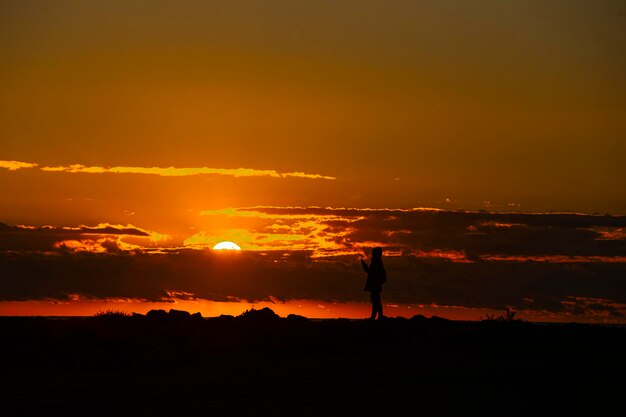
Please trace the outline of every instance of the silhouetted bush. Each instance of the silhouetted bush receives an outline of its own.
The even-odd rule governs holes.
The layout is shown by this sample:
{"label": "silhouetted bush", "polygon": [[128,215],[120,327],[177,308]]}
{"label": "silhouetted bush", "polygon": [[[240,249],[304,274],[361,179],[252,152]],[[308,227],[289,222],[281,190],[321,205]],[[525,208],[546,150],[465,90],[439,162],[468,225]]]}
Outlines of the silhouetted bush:
{"label": "silhouetted bush", "polygon": [[520,318],[515,318],[517,312],[508,307],[507,307],[504,314],[499,315],[491,314],[487,313],[485,318],[481,317],[480,320],[483,321],[495,321],[506,322],[521,321],[525,321]]}

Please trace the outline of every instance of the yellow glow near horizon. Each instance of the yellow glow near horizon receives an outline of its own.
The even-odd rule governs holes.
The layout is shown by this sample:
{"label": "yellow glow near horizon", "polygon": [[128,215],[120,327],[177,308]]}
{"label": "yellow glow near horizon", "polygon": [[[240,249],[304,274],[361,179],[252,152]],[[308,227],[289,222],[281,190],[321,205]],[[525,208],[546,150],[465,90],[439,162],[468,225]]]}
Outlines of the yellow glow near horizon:
{"label": "yellow glow near horizon", "polygon": [[218,242],[214,247],[213,245],[213,250],[222,250],[237,251],[241,251],[241,249],[238,245],[233,242],[229,241]]}

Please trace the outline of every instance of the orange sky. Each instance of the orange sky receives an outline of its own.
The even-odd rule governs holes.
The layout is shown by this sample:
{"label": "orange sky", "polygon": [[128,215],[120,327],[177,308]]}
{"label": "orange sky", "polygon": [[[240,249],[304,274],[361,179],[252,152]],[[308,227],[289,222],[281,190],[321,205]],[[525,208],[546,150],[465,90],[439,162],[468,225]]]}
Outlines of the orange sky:
{"label": "orange sky", "polygon": [[[131,253],[172,254],[176,251],[203,250],[222,240],[233,240],[246,251],[305,251],[314,259],[367,254],[373,244],[388,247],[388,255],[461,263],[493,262],[489,275],[507,262],[563,264],[578,263],[576,279],[600,273],[605,264],[615,264],[609,274],[619,275],[624,264],[626,197],[621,185],[626,177],[626,10],[620,1],[497,2],[304,2],[100,1],[41,4],[29,1],[7,1],[0,4],[0,91],[0,223],[8,225],[2,256],[85,255],[126,256]],[[567,309],[572,299],[598,300],[619,313],[626,299],[611,281],[598,287],[566,287],[544,308]],[[457,229],[453,212],[463,209],[473,213],[581,213],[581,223],[539,225],[530,218],[501,221],[513,227],[493,226],[501,218],[468,219]],[[461,300],[447,294],[454,286],[432,283],[427,297],[413,303],[496,308],[494,300]],[[12,257],[0,264],[0,297],[9,303],[33,295],[4,278],[25,273]],[[111,226],[141,230],[146,235],[77,230],[81,225],[91,228]],[[445,222],[441,223],[410,209],[423,207],[444,210]],[[67,297],[75,288],[66,283],[36,297]],[[316,207],[376,209],[372,212],[310,211]],[[357,302],[335,288],[327,298],[337,301]],[[585,215],[606,213],[617,217],[609,224]],[[105,293],[90,286],[84,297]],[[532,251],[527,244],[533,241],[545,242]]]}

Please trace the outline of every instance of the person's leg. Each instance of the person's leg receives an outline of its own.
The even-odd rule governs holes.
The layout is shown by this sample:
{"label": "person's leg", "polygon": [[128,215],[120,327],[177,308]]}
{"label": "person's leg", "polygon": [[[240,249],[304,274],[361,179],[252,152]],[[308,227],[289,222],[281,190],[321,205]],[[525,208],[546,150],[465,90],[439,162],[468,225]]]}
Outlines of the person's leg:
{"label": "person's leg", "polygon": [[380,293],[378,293],[377,300],[377,304],[378,318],[381,319],[383,318],[383,307]]}
{"label": "person's leg", "polygon": [[371,318],[375,318],[378,313],[379,318],[383,317],[382,316],[382,309],[381,296],[380,292],[374,291],[371,292],[372,310],[372,314]]}
{"label": "person's leg", "polygon": [[370,298],[372,305],[372,309],[370,319],[375,319],[378,310],[377,301],[377,293],[378,295],[380,294],[374,291],[370,291]]}

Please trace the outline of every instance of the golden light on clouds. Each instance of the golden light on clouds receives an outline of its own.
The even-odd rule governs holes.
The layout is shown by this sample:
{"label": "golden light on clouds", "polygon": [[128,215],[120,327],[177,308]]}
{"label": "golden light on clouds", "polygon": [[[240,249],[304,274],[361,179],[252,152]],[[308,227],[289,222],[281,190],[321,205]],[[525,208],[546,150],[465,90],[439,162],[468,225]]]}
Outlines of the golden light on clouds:
{"label": "golden light on clouds", "polygon": [[[302,172],[290,172],[282,173],[275,170],[263,170],[248,168],[238,168],[234,169],[222,168],[196,167],[184,167],[180,168],[174,167],[134,167],[116,166],[112,167],[92,166],[87,166],[80,164],[73,164],[66,166],[47,166],[41,167],[41,171],[51,172],[102,174],[108,173],[117,174],[136,174],[153,175],[171,177],[181,177],[201,175],[216,175],[231,176],[236,178],[245,177],[255,177],[286,178],[290,177],[299,178],[314,179],[335,180],[335,177],[317,174],[310,174]],[[16,169],[34,166],[38,164],[18,163],[30,166],[6,165],[11,169]],[[15,162],[13,161],[3,161],[6,162]]]}
{"label": "golden light on clouds", "polygon": [[[88,166],[81,164],[72,164],[63,166],[41,166],[40,170],[46,172],[76,173],[99,174],[137,174],[152,175],[168,177],[184,177],[202,175],[212,175],[231,176],[236,178],[247,177],[292,178],[335,180],[336,177],[318,174],[312,174],[298,171],[294,172],[279,172],[275,170],[244,168],[222,168],[200,167],[154,167],[120,166],[107,167],[101,166]],[[21,169],[39,167],[38,163],[25,162],[10,160],[0,160],[0,168],[4,168],[10,171],[15,171]]]}
{"label": "golden light on clouds", "polygon": [[241,229],[228,229],[226,230],[220,230],[219,236],[216,230],[214,234],[203,231],[198,232],[184,239],[183,244],[184,248],[199,249],[212,249],[217,245],[224,241],[237,241],[240,248],[241,249],[249,250],[253,248],[251,244],[251,237],[247,230]]}
{"label": "golden light on clouds", "polygon": [[114,238],[106,237],[90,239],[72,240],[65,240],[54,243],[53,248],[74,253],[88,253],[99,254],[138,251],[143,249],[142,246],[125,242],[119,236]]}
{"label": "golden light on clouds", "polygon": [[37,167],[36,166],[39,164],[33,163],[25,162],[9,160],[10,161],[4,160],[0,160],[0,168],[4,168],[13,171],[20,169]]}
{"label": "golden light on clouds", "polygon": [[[347,237],[353,230],[350,224],[364,218],[360,210],[343,213],[341,209],[332,209],[315,207],[303,208],[281,207],[251,207],[249,208],[230,208],[201,211],[199,216],[219,225],[209,233],[205,230],[198,232],[184,241],[185,246],[196,248],[209,248],[225,237],[239,243],[243,249],[253,251],[288,250],[311,251],[313,257],[360,253],[361,249],[354,247]],[[384,246],[383,242],[375,242],[375,245]],[[362,242],[367,245],[373,242]],[[242,224],[248,227],[241,228]]]}

